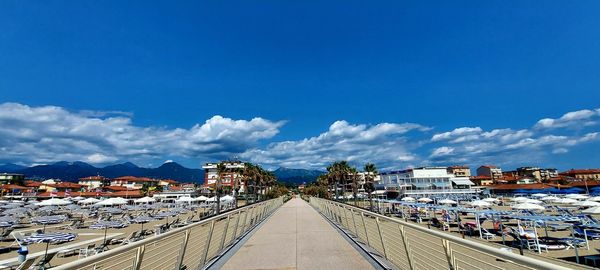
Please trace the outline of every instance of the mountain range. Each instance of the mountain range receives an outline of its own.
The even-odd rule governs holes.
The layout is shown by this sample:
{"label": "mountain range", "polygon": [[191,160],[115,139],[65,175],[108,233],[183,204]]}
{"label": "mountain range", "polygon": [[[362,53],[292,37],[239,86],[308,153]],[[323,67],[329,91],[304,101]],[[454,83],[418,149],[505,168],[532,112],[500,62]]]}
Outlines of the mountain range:
{"label": "mountain range", "polygon": [[[187,168],[175,162],[167,162],[156,168],[143,168],[129,162],[101,167],[96,167],[87,163],[78,161],[72,162],[61,161],[51,164],[28,167],[10,163],[0,165],[0,172],[15,173],[24,174],[27,178],[34,179],[42,179],[57,178],[66,181],[76,181],[80,178],[97,175],[113,178],[123,176],[129,176],[148,177],[162,179],[173,179],[182,182],[195,182],[200,183],[204,181],[204,170]],[[323,172],[315,170],[280,168],[273,172],[279,181],[290,184],[312,183]]]}

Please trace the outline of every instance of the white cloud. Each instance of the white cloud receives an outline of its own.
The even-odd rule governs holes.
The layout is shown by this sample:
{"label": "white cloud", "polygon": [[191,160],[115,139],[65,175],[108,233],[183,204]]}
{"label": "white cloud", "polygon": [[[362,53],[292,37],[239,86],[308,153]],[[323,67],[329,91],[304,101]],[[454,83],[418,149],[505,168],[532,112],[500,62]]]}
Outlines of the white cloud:
{"label": "white cloud", "polygon": [[591,110],[582,110],[565,113],[564,115],[557,119],[549,118],[545,118],[540,120],[536,123],[535,128],[542,129],[547,129],[567,127],[578,127],[595,125],[597,123],[596,119],[600,116],[600,109]]}
{"label": "white cloud", "polygon": [[[235,120],[219,116],[215,116],[189,129],[135,126],[130,118],[122,115],[114,116],[115,112],[107,113],[103,112],[95,113],[88,111],[81,113],[74,113],[57,106],[32,107],[16,103],[0,103],[0,147],[3,160],[16,162],[45,163],[61,160],[81,160],[93,163],[108,163],[120,160],[146,161],[168,155],[198,158],[222,158],[243,152],[249,148],[255,147],[259,141],[275,136],[284,122],[274,122],[266,119],[256,118],[249,120]],[[107,117],[99,117],[99,115],[112,115]]]}
{"label": "white cloud", "polygon": [[[479,127],[460,127],[462,128],[457,128],[449,132],[440,133],[433,135],[434,136],[430,139],[435,142],[435,141],[452,140],[452,139],[456,140],[460,138],[464,138],[466,136],[471,136],[475,134],[480,134],[483,130]],[[462,141],[463,141],[468,139],[462,139]]]}
{"label": "white cloud", "polygon": [[317,136],[296,141],[286,141],[273,143],[264,149],[254,149],[243,154],[242,157],[269,166],[279,166],[297,168],[314,168],[323,169],[327,164],[339,160],[347,160],[358,166],[370,162],[374,162],[382,168],[389,166],[399,166],[418,158],[411,150],[417,147],[417,143],[409,143],[407,133],[411,131],[426,131],[430,128],[421,125],[410,123],[399,124],[395,123],[382,123],[372,126],[361,124],[355,125],[342,120],[334,122],[327,131]]}
{"label": "white cloud", "polygon": [[431,157],[438,157],[447,156],[453,154],[456,148],[444,146],[434,149],[434,150],[431,155]]}

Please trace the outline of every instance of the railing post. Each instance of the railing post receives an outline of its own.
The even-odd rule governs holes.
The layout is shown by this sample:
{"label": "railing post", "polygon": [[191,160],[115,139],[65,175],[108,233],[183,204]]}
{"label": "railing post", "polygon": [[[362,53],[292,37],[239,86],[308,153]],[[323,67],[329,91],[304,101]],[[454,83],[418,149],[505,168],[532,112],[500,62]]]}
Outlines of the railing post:
{"label": "railing post", "polygon": [[386,259],[388,258],[387,255],[386,249],[384,241],[383,235],[380,224],[380,221],[378,217],[376,217],[376,222],[377,228],[379,235],[380,240],[382,245],[383,253],[385,254],[383,254]]}
{"label": "railing post", "polygon": [[346,227],[346,229],[348,228],[348,224],[347,209],[344,207],[346,206],[342,207],[344,215],[344,220],[346,224],[344,225],[344,222],[341,222],[341,224]]}
{"label": "railing post", "polygon": [[406,235],[404,226],[400,225],[399,226],[399,230],[401,237],[403,241],[403,245],[405,250],[409,266],[411,270],[415,269],[414,268],[414,267],[410,253],[409,246]]}
{"label": "railing post", "polygon": [[368,232],[366,226],[366,224],[364,218],[364,212],[361,212],[361,217],[364,229],[366,239],[365,239],[367,243],[368,246],[371,246],[369,242]]}
{"label": "railing post", "polygon": [[219,248],[219,251],[223,249],[225,240],[226,238],[229,225],[231,215],[229,215],[228,214],[226,223],[225,225],[223,234]]}
{"label": "railing post", "polygon": [[351,209],[352,221],[353,221],[354,229],[354,233],[357,237],[358,236],[358,232],[356,224],[354,211],[355,210]]}
{"label": "railing post", "polygon": [[142,259],[143,261],[144,250],[145,252],[145,246],[141,246],[137,248],[137,251],[133,267],[133,270],[140,270]]}
{"label": "railing post", "polygon": [[232,239],[236,239],[238,236],[238,229],[239,223],[241,216],[241,211],[238,211],[237,216],[235,228],[234,235]]}
{"label": "railing post", "polygon": [[444,239],[442,239],[442,244],[444,248],[448,264],[450,270],[452,270],[456,269],[455,262],[454,262],[452,250],[450,246],[450,242],[448,240]]}
{"label": "railing post", "polygon": [[183,261],[187,247],[187,245],[191,231],[190,229],[189,229],[185,231],[185,233],[184,240],[182,245],[180,254],[179,258],[177,262],[177,267],[176,269],[178,270],[182,268]]}
{"label": "railing post", "polygon": [[207,236],[205,248],[201,263],[200,261],[200,264],[197,269],[201,269],[201,267],[205,264],[207,259],[208,253],[210,247],[210,243],[211,241],[215,223],[215,220],[212,220],[209,231]]}

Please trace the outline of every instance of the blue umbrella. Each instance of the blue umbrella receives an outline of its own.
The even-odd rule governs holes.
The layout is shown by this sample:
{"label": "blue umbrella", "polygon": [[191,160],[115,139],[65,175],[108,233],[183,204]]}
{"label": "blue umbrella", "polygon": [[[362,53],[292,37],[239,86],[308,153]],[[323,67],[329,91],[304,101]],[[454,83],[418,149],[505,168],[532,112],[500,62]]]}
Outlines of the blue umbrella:
{"label": "blue umbrella", "polygon": [[108,228],[122,228],[127,227],[127,224],[123,223],[124,222],[112,221],[98,221],[90,226],[91,229],[104,229],[104,238],[103,242],[107,241],[106,240],[106,236]]}
{"label": "blue umbrella", "polygon": [[23,242],[28,244],[33,243],[47,243],[45,251],[44,260],[46,257],[49,243],[59,243],[71,241],[75,239],[76,235],[72,233],[62,233],[56,232],[54,233],[48,233],[36,234],[28,237],[23,240]]}

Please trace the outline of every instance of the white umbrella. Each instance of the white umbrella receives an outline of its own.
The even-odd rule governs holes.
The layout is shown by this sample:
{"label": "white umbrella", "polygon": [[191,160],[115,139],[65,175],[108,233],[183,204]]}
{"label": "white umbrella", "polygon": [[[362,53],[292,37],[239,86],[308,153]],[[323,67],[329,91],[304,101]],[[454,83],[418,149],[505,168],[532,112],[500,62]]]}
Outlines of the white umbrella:
{"label": "white umbrella", "polygon": [[79,196],[71,198],[72,201],[80,201],[86,199],[84,197]]}
{"label": "white umbrella", "polygon": [[542,201],[534,199],[528,199],[522,202],[524,203],[528,203],[539,204],[543,203]]}
{"label": "white umbrella", "polygon": [[432,199],[425,197],[424,198],[420,198],[416,201],[420,202],[424,202],[427,203],[433,201]]}
{"label": "white umbrella", "polygon": [[151,197],[145,196],[145,197],[138,199],[134,200],[134,203],[147,203],[156,202],[156,200],[155,199]]}
{"label": "white umbrella", "polygon": [[528,198],[524,197],[514,197],[516,198],[512,198],[512,200],[518,202],[522,202],[528,200]]}
{"label": "white umbrella", "polygon": [[178,203],[190,203],[194,201],[195,201],[195,199],[191,197],[185,196],[186,197],[181,197],[176,200],[175,202]]}
{"label": "white umbrella", "polygon": [[213,202],[216,202],[216,196],[209,198],[205,201]]}
{"label": "white umbrella", "polygon": [[114,197],[116,198],[110,198],[96,203],[93,205],[100,206],[107,206],[120,205],[127,204],[127,200],[123,198],[119,197]]}
{"label": "white umbrella", "polygon": [[583,210],[582,213],[585,214],[600,214],[600,206],[595,206],[597,207],[593,207]]}
{"label": "white umbrella", "polygon": [[93,204],[98,202],[101,200],[94,198],[89,198],[82,200],[77,203],[81,204]]}
{"label": "white umbrella", "polygon": [[35,205],[40,206],[57,206],[71,204],[72,202],[67,200],[55,198],[52,198],[35,204]]}
{"label": "white umbrella", "polygon": [[590,207],[600,206],[600,202],[591,201],[587,200],[589,201],[581,201],[574,204],[575,205],[577,206]]}
{"label": "white umbrella", "polygon": [[600,201],[600,196],[595,196],[588,199],[590,201]]}
{"label": "white umbrella", "polygon": [[546,208],[542,206],[537,204],[529,203],[521,203],[512,206],[513,209],[526,210],[543,210]]}
{"label": "white umbrella", "polygon": [[544,197],[548,196],[548,194],[538,193],[530,195],[533,197]]}
{"label": "white umbrella", "polygon": [[495,202],[500,201],[496,198],[485,198],[481,201],[490,202]]}
{"label": "white umbrella", "polygon": [[233,201],[234,199],[235,198],[229,195],[226,195],[220,198],[221,201]]}
{"label": "white umbrella", "polygon": [[196,197],[195,200],[198,201],[205,201],[209,199],[208,197],[204,196],[198,196],[200,197]]}
{"label": "white umbrella", "polygon": [[577,200],[570,198],[561,198],[563,199],[556,200],[555,203],[562,204],[572,204],[577,202]]}
{"label": "white umbrella", "polygon": [[492,205],[488,202],[481,200],[475,200],[477,201],[473,201],[469,203],[469,205],[477,207],[488,207]]}
{"label": "white umbrella", "polygon": [[400,200],[402,201],[414,201],[416,200],[412,197],[405,197]]}
{"label": "white umbrella", "polygon": [[444,199],[437,202],[440,204],[457,204],[457,202],[449,199]]}
{"label": "white umbrella", "polygon": [[551,201],[555,201],[560,200],[560,198],[553,196],[549,196],[539,199],[546,202]]}

